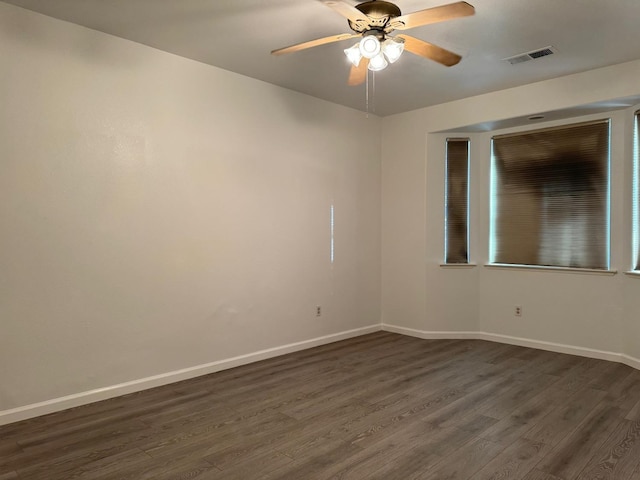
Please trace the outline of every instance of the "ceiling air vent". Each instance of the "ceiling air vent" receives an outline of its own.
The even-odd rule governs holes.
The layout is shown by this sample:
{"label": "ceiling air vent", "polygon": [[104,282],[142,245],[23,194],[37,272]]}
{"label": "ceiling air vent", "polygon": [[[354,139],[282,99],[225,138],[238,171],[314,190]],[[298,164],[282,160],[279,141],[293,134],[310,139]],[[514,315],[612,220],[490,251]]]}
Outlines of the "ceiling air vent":
{"label": "ceiling air vent", "polygon": [[547,56],[556,53],[555,47],[550,46],[540,49],[536,50],[517,55],[503,59],[505,61],[513,65],[525,62]]}

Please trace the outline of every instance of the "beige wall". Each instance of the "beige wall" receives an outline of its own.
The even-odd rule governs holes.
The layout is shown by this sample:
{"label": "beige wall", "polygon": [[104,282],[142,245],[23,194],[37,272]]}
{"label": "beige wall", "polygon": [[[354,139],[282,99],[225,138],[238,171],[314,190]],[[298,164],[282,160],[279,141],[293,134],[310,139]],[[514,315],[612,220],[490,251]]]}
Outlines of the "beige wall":
{"label": "beige wall", "polygon": [[[613,118],[612,137],[612,268],[618,270],[618,275],[608,276],[524,270],[497,270],[482,266],[488,259],[490,137],[494,132],[472,134],[471,185],[471,255],[478,266],[472,269],[443,268],[444,158],[445,131],[454,132],[470,125],[484,124],[488,128],[497,122],[526,116],[540,112],[564,109],[640,94],[636,79],[640,77],[640,61],[619,65],[383,118],[382,241],[382,316],[384,324],[415,330],[423,336],[470,332],[485,332],[497,337],[553,343],[593,352],[603,351],[640,358],[640,320],[638,316],[640,279],[622,274],[630,267],[631,131],[633,108],[580,119],[609,117]],[[523,317],[514,317],[515,304],[523,307]]]}
{"label": "beige wall", "polygon": [[[0,3],[0,244],[0,412],[284,345],[380,324],[380,119],[156,50]],[[334,263],[330,259],[330,207],[335,206]],[[315,305],[322,305],[322,317],[316,318]]]}

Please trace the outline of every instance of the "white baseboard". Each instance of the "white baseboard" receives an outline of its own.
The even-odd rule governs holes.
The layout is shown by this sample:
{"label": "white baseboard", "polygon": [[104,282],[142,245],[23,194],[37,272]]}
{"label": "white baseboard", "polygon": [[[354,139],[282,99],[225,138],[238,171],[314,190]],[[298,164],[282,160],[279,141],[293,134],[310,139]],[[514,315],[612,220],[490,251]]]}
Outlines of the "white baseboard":
{"label": "white baseboard", "polygon": [[140,391],[224,370],[282,355],[378,331],[382,328],[377,324],[369,326],[337,333],[255,352],[231,358],[161,374],[111,386],[83,392],[28,405],[6,410],[0,412],[0,426],[31,418],[123,395]]}
{"label": "white baseboard", "polygon": [[638,370],[640,370],[640,359],[624,354],[622,355],[621,356],[621,363],[623,363],[629,366]]}
{"label": "white baseboard", "polygon": [[386,324],[382,324],[382,330],[386,331],[424,339],[477,339],[477,332],[459,331],[427,331]]}
{"label": "white baseboard", "polygon": [[458,331],[447,332],[418,330],[394,325],[382,324],[382,330],[425,339],[478,339],[550,351],[555,352],[617,362],[624,364],[636,369],[640,370],[640,359],[635,358],[625,354],[556,343],[510,336],[486,332]]}
{"label": "white baseboard", "polygon": [[427,331],[386,324],[377,324],[325,336],[272,348],[235,357],[106,387],[79,393],[7,410],[0,411],[0,425],[3,425],[115,397],[173,383],[286,354],[382,330],[423,339],[477,339],[509,344],[623,363],[640,371],[640,359],[624,354],[580,347],[484,332],[464,331]]}

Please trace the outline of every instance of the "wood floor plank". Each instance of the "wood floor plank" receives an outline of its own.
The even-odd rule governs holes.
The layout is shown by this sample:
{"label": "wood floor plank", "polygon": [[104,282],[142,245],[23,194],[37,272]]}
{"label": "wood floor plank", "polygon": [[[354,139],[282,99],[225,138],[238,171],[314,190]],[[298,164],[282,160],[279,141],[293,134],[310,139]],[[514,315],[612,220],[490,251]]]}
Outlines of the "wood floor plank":
{"label": "wood floor plank", "polygon": [[146,461],[150,458],[139,450],[130,448],[114,450],[111,454],[101,454],[96,457],[89,456],[78,462],[70,461],[55,461],[44,463],[40,463],[17,470],[21,480],[48,480],[52,478],[66,479],[85,478],[90,477],[99,478],[102,472],[111,472],[121,476],[124,480],[126,469],[131,465],[136,465],[142,461]]}
{"label": "wood floor plank", "polygon": [[611,365],[607,365],[608,368],[602,370],[588,385],[592,388],[604,391],[609,391],[613,386],[622,382],[628,377],[632,377],[635,371],[629,366],[612,362],[607,362]]}
{"label": "wood floor plank", "polygon": [[465,415],[459,419],[455,426],[460,429],[474,434],[480,436],[487,430],[498,422],[499,420],[495,418],[487,416],[474,412],[471,415]]}
{"label": "wood floor plank", "polygon": [[552,447],[543,443],[520,438],[500,453],[486,465],[470,478],[470,480],[522,480],[533,468],[540,460],[545,455],[549,452]]}
{"label": "wood floor plank", "polygon": [[155,402],[160,402],[165,399],[175,402],[177,395],[173,389],[163,388],[152,389],[98,402],[91,404],[62,411],[0,427],[3,440],[24,441],[34,436],[45,434],[52,431],[65,430],[69,426],[76,428],[90,422],[100,421],[101,416],[117,415],[120,411],[124,416],[135,405],[147,404],[151,405]]}
{"label": "wood floor plank", "polygon": [[255,436],[264,435],[266,431],[275,434],[296,426],[299,422],[279,412],[273,414],[250,417],[235,416],[227,422],[209,424],[181,432],[173,432],[169,435],[138,446],[152,457],[181,454],[196,449],[201,450],[201,455],[205,457],[216,453],[230,445],[240,441],[242,442],[251,441]]}
{"label": "wood floor plank", "polygon": [[242,445],[230,445],[223,449],[204,457],[207,461],[224,470],[228,465],[237,463],[261,448],[266,447],[277,450],[281,453],[295,459],[309,451],[334,440],[328,437],[327,433],[331,428],[341,424],[354,416],[359,416],[371,407],[357,403],[347,402],[336,405],[332,404],[330,411],[321,411],[316,415],[305,420],[278,430],[265,431],[250,438],[245,437]]}
{"label": "wood floor plank", "polygon": [[543,472],[537,469],[533,469],[522,479],[525,480],[564,480],[552,475],[545,472]]}
{"label": "wood floor plank", "polygon": [[64,411],[0,427],[0,480],[226,480],[293,479],[442,480],[446,479],[575,480],[595,479],[640,480],[640,371],[615,363],[492,342],[473,340],[425,340],[384,332],[367,335]]}
{"label": "wood floor plank", "polygon": [[250,455],[244,458],[241,462],[221,467],[216,465],[221,471],[221,477],[225,480],[244,480],[252,478],[256,478],[256,473],[260,471],[260,475],[268,475],[277,470],[284,470],[293,460],[293,459],[281,453],[270,448],[264,449],[257,449]]}
{"label": "wood floor plank", "polygon": [[365,478],[372,479],[382,476],[382,478],[403,478],[407,473],[406,469],[402,472],[390,472],[390,470],[399,465],[407,468],[407,462],[403,461],[402,456],[415,445],[423,445],[432,441],[439,436],[442,430],[424,422],[418,421],[413,423],[403,430],[393,435],[385,436],[369,448],[364,449],[350,457],[347,461],[334,464],[319,474],[318,478],[327,479],[355,480]]}
{"label": "wood floor plank", "polygon": [[423,474],[411,477],[412,479],[437,480],[447,479],[454,480],[458,480],[469,479],[486,465],[504,450],[504,446],[490,441],[483,438],[478,438],[457,450],[452,454],[444,458],[433,467]]}
{"label": "wood floor plank", "polygon": [[548,352],[550,354],[546,358],[548,359],[541,371],[543,373],[549,375],[563,377],[561,376],[574,375],[585,370],[586,370],[587,363],[584,358],[571,355]]}
{"label": "wood floor plank", "polygon": [[623,380],[609,386],[605,400],[614,404],[619,408],[624,411],[630,412],[638,402],[640,399],[640,371],[634,370],[631,375],[630,375]]}
{"label": "wood floor plank", "polygon": [[625,417],[625,419],[634,421],[640,420],[640,398],[638,401]]}
{"label": "wood floor plank", "polygon": [[481,435],[485,438],[504,445],[510,445],[518,439],[522,437],[539,422],[555,410],[557,406],[547,400],[544,395],[538,395],[530,400],[488,429]]}
{"label": "wood floor plank", "polygon": [[478,439],[477,435],[472,432],[454,427],[442,428],[426,423],[435,430],[420,443],[406,445],[405,453],[398,457],[395,463],[387,465],[384,469],[369,473],[375,479],[400,478],[407,480],[413,480],[421,478],[436,465],[442,465],[442,461],[462,447]]}
{"label": "wood floor plank", "polygon": [[285,466],[264,475],[258,473],[254,478],[261,480],[281,480],[304,479],[314,479],[319,477],[323,471],[335,464],[347,461],[361,451],[361,448],[355,445],[350,445],[339,442],[330,445],[326,448],[312,453],[300,459],[295,460]]}
{"label": "wood floor plank", "polygon": [[517,382],[504,392],[495,392],[495,396],[486,402],[476,408],[476,412],[486,416],[501,419],[511,413],[528,400],[553,383],[557,381],[557,378],[549,375],[541,375],[530,381],[524,382]]}
{"label": "wood floor plank", "polygon": [[359,431],[347,438],[350,443],[359,445],[365,449],[367,445],[377,443],[380,438],[394,433],[404,428],[412,419],[420,419],[428,413],[437,411],[454,401],[462,395],[462,391],[458,389],[451,389],[443,392],[438,392],[432,395],[422,399],[417,399],[399,413],[395,415],[382,418],[378,422],[364,425],[364,429]]}
{"label": "wood floor plank", "polygon": [[[319,436],[327,440],[339,440],[349,443],[357,443],[374,436],[379,439],[391,434],[393,430],[388,428],[385,433],[384,428],[390,424],[392,419],[404,414],[415,407],[417,398],[398,391],[398,394],[372,405],[358,414],[351,417],[339,424],[330,425],[321,431]],[[301,444],[294,438],[288,438],[283,445],[275,445],[280,450],[293,454],[297,453],[289,448],[291,444],[296,445],[295,451],[313,447],[313,442],[306,441]],[[379,435],[375,436],[378,431],[384,432]]]}
{"label": "wood floor plank", "polygon": [[640,459],[640,421],[623,421],[602,446],[591,458],[589,462],[576,480],[622,480],[631,479],[632,474]]}
{"label": "wood floor plank", "polygon": [[620,424],[622,419],[621,410],[602,401],[579,425],[578,427],[538,464],[536,468],[558,477],[571,480],[577,477],[594,455],[598,453],[602,445]]}
{"label": "wood floor plank", "polygon": [[0,448],[0,473],[4,470],[9,470],[11,465],[15,465],[17,459],[24,455],[23,449],[16,443],[11,441],[12,442],[4,442],[2,448]]}
{"label": "wood floor plank", "polygon": [[24,476],[28,474],[35,476],[42,476],[53,475],[54,471],[63,471],[80,470],[86,465],[105,459],[124,457],[128,458],[129,454],[136,456],[141,452],[134,446],[136,440],[153,438],[157,432],[152,429],[141,429],[140,431],[124,436],[119,435],[107,440],[103,438],[96,442],[89,442],[59,450],[55,450],[55,442],[52,442],[51,450],[44,452],[39,451],[24,453],[12,460],[12,468],[19,472]]}
{"label": "wood floor plank", "polygon": [[584,389],[579,391],[568,400],[566,406],[558,406],[553,412],[537,423],[528,431],[522,436],[530,440],[554,446],[556,445],[570,434],[590,412],[598,406],[606,394],[600,391],[594,390],[589,387],[585,387]]}
{"label": "wood floor plank", "polygon": [[472,414],[481,413],[481,409],[489,403],[493,402],[495,398],[499,396],[512,387],[514,382],[509,378],[501,378],[499,377],[491,381],[445,406],[443,408],[427,414],[424,419],[434,424],[442,427],[451,426],[470,413]]}

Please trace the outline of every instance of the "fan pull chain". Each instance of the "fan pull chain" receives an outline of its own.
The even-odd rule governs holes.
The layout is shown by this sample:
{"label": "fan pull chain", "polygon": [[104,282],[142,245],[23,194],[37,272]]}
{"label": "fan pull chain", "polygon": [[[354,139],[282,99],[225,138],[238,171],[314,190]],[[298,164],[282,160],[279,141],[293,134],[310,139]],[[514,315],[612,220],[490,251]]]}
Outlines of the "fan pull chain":
{"label": "fan pull chain", "polygon": [[376,90],[375,85],[376,72],[372,70],[372,83],[371,102],[372,106],[371,107],[372,113],[375,113],[375,96]]}
{"label": "fan pull chain", "polygon": [[[365,84],[366,106],[366,118],[369,118],[369,112],[375,113],[375,71],[367,71]],[[370,85],[370,75],[371,77],[371,88]]]}

